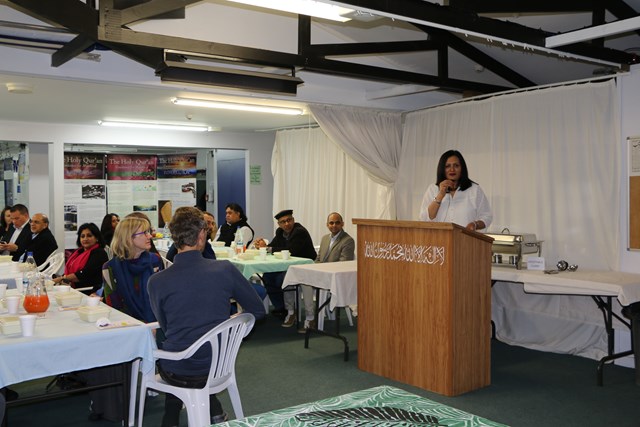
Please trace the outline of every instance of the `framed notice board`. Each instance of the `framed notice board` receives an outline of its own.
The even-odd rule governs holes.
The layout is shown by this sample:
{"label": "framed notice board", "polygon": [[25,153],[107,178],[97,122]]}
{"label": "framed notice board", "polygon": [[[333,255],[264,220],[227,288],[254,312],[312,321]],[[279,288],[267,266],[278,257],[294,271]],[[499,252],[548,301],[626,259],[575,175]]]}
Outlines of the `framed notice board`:
{"label": "framed notice board", "polygon": [[629,249],[640,250],[640,136],[627,138],[629,154]]}

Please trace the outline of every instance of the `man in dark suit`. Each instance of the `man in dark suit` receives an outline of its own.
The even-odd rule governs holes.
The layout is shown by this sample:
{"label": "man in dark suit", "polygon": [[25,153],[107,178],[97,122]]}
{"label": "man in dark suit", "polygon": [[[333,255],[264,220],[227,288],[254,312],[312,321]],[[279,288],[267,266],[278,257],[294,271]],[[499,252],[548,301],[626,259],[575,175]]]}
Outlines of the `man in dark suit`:
{"label": "man in dark suit", "polygon": [[43,264],[51,253],[53,253],[58,247],[56,240],[49,228],[49,221],[47,216],[41,213],[35,214],[30,223],[31,238],[24,250],[24,256],[21,257],[20,261],[26,261],[27,253],[32,252],[37,265],[39,266]]}
{"label": "man in dark suit", "polygon": [[18,261],[23,254],[27,245],[31,240],[32,235],[29,222],[30,221],[28,208],[22,204],[16,204],[10,208],[10,215],[12,223],[7,235],[11,236],[8,242],[0,244],[0,250],[4,254],[12,255],[12,261]]}
{"label": "man in dark suit", "polygon": [[[338,212],[333,212],[328,216],[326,225],[330,233],[322,237],[318,255],[315,260],[317,263],[328,262],[350,261],[355,259],[355,241],[347,232],[343,230],[344,222],[342,217]],[[298,332],[303,333],[309,328],[315,329],[317,326],[317,319],[315,319],[315,312],[313,294],[313,287],[306,285],[301,285],[302,292],[305,305],[305,320],[303,328],[299,329]]]}

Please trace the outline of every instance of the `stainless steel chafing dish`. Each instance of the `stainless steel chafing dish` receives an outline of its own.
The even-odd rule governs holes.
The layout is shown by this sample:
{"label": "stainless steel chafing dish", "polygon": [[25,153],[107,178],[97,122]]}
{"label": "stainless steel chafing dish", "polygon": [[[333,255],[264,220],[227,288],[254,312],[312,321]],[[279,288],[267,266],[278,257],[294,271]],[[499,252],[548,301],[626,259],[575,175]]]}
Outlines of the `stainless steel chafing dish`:
{"label": "stainless steel chafing dish", "polygon": [[537,239],[535,234],[519,233],[511,233],[509,229],[505,228],[501,233],[484,233],[488,236],[494,239],[492,246],[492,258],[493,264],[500,265],[507,265],[514,266],[518,269],[521,269],[523,259],[523,255],[537,253],[537,256],[541,256],[542,246],[543,241]]}

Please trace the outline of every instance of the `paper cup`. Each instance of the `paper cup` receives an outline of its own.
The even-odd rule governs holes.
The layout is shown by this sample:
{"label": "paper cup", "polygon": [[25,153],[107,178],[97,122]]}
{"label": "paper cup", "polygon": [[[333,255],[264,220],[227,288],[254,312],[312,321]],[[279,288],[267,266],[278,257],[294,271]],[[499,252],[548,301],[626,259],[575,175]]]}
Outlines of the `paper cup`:
{"label": "paper cup", "polygon": [[86,300],[86,305],[89,306],[98,306],[100,302],[100,297],[96,296],[88,296]]}
{"label": "paper cup", "polygon": [[22,294],[24,289],[23,286],[23,280],[22,276],[18,277],[17,277],[14,279],[16,284],[16,288],[18,291],[18,292]]}
{"label": "paper cup", "polygon": [[290,251],[288,250],[282,250],[281,252],[283,261],[284,260],[288,260],[290,257]]}
{"label": "paper cup", "polygon": [[69,292],[70,290],[70,286],[68,285],[57,285],[54,287],[57,292]]}
{"label": "paper cup", "polygon": [[0,283],[0,298],[4,298],[6,291],[8,285],[5,283]]}
{"label": "paper cup", "polygon": [[28,315],[23,315],[19,316],[22,333],[22,336],[27,337],[33,336],[35,327],[36,320],[37,316],[30,314]]}
{"label": "paper cup", "polygon": [[265,261],[267,257],[267,252],[265,251],[260,251],[259,255],[259,259],[262,261]]}
{"label": "paper cup", "polygon": [[21,299],[21,296],[17,295],[11,295],[13,296],[9,296],[5,297],[5,305],[7,308],[9,314],[17,314],[18,312]]}

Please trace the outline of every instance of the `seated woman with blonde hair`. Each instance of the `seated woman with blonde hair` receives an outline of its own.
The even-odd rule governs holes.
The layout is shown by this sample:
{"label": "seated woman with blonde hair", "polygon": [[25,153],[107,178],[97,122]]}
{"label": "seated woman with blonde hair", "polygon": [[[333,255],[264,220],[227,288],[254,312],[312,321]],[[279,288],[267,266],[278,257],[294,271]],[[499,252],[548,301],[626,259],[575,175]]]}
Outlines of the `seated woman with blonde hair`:
{"label": "seated woman with blonde hair", "polygon": [[149,222],[145,219],[133,217],[127,217],[120,222],[115,231],[111,247],[113,258],[104,264],[103,271],[104,286],[102,295],[107,304],[140,320],[148,323],[156,320],[151,310],[147,289],[147,281],[152,274],[163,269],[163,264],[159,255],[150,252],[151,244],[151,232]]}

